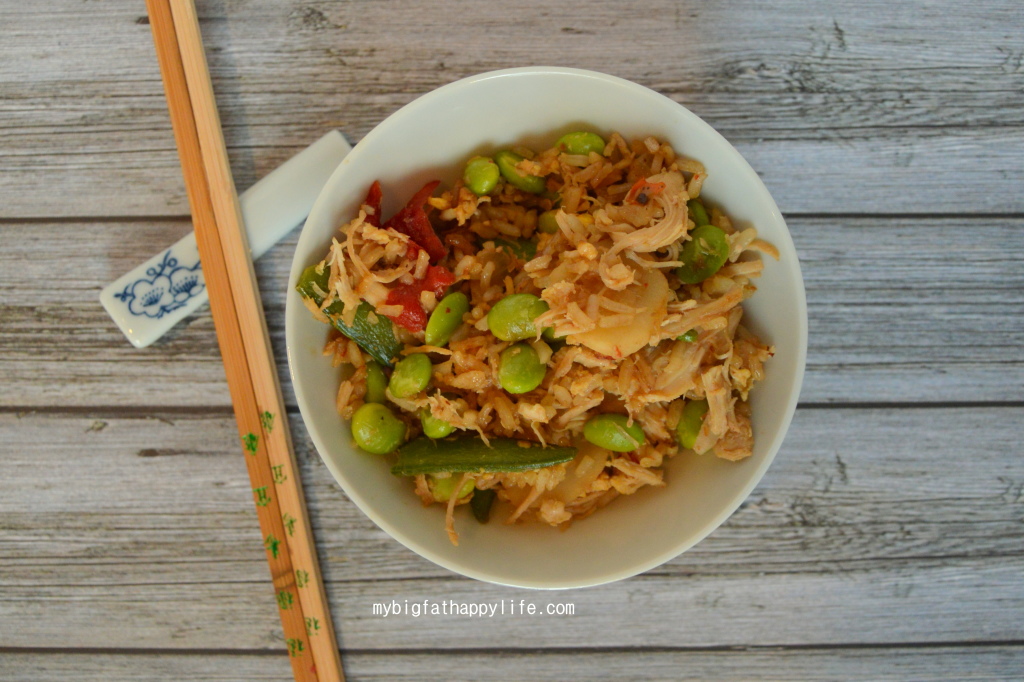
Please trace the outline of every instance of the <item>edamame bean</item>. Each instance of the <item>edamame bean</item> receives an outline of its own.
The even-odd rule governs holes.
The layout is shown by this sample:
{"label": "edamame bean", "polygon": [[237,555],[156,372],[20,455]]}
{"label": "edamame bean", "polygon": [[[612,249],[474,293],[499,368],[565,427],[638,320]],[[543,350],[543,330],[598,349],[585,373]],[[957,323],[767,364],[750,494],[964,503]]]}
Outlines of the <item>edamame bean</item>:
{"label": "edamame bean", "polygon": [[[446,477],[440,477],[428,474],[426,478],[429,489],[436,502],[447,502],[449,501],[458,481],[462,479],[462,474],[452,474]],[[460,499],[464,498],[473,492],[476,483],[471,479],[468,479],[459,492],[458,497]]]}
{"label": "edamame bean", "polygon": [[404,358],[397,363],[393,371],[388,387],[393,395],[398,398],[405,398],[425,390],[429,384],[432,373],[432,365],[428,356],[421,353],[415,353]]}
{"label": "edamame bean", "polygon": [[432,415],[429,408],[424,408],[419,414],[424,435],[432,439],[437,439],[446,437],[454,431],[454,426],[450,423],[442,419],[437,418]]}
{"label": "edamame bean", "polygon": [[634,421],[630,426],[628,416],[620,414],[600,414],[590,419],[584,427],[584,436],[587,441],[600,447],[617,452],[628,452],[636,449],[645,442],[645,435],[641,427]]}
{"label": "edamame bean", "polygon": [[365,402],[370,403],[378,403],[382,404],[386,402],[386,398],[385,391],[388,384],[388,380],[381,366],[376,362],[371,360],[366,363],[367,370]]}
{"label": "edamame bean", "polygon": [[504,150],[495,154],[494,161],[497,165],[502,176],[511,184],[518,189],[535,194],[542,194],[546,189],[546,184],[543,177],[521,173],[515,166],[525,158],[509,150]]}
{"label": "edamame bean", "polygon": [[696,227],[710,224],[710,220],[707,212],[702,202],[698,199],[692,199],[687,202],[687,205],[690,215],[694,221]]}
{"label": "edamame bean", "polygon": [[729,253],[729,244],[725,234],[721,229],[712,225],[704,225],[694,229],[691,234],[692,238],[683,245],[679,258],[684,264],[675,270],[679,280],[688,284],[695,284],[703,281],[717,272],[727,260]]}
{"label": "edamame bean", "polygon": [[467,187],[478,196],[487,195],[494,191],[498,184],[501,174],[497,165],[492,159],[487,157],[478,156],[472,158],[468,161],[463,175],[463,179]]}
{"label": "edamame bean", "polygon": [[562,136],[557,142],[557,146],[563,149],[570,154],[579,155],[587,155],[592,151],[602,155],[605,148],[606,142],[598,135],[591,132],[573,132]]}
{"label": "edamame bean", "polygon": [[709,408],[707,399],[700,400],[689,400],[684,407],[681,417],[676,429],[679,444],[685,448],[693,448],[704,421],[705,416]]}
{"label": "edamame bean", "polygon": [[684,341],[688,343],[693,343],[698,339],[699,335],[695,329],[691,329],[682,335],[678,337],[677,341],[678,340]]}
{"label": "edamame bean", "polygon": [[387,454],[398,448],[404,440],[406,432],[406,425],[392,413],[386,406],[376,403],[365,403],[354,413],[351,424],[351,429],[354,440],[361,449],[374,454]]}
{"label": "edamame bean", "polygon": [[505,341],[517,341],[536,337],[537,333],[534,321],[537,317],[549,310],[549,305],[534,294],[511,294],[497,302],[488,313],[487,320],[490,331],[498,338]]}
{"label": "edamame bean", "polygon": [[428,320],[425,330],[425,341],[426,345],[442,347],[447,344],[453,334],[462,323],[463,316],[469,311],[469,304],[467,296],[460,292],[454,292],[444,297],[432,312]]}
{"label": "edamame bean", "polygon": [[557,209],[542,212],[538,218],[537,228],[541,233],[554,234],[560,230],[556,219]]}
{"label": "edamame bean", "polygon": [[510,393],[519,394],[528,392],[538,387],[542,382],[546,373],[546,366],[540,362],[537,352],[529,345],[525,343],[516,343],[500,353],[500,361],[498,373],[499,382],[503,388]]}

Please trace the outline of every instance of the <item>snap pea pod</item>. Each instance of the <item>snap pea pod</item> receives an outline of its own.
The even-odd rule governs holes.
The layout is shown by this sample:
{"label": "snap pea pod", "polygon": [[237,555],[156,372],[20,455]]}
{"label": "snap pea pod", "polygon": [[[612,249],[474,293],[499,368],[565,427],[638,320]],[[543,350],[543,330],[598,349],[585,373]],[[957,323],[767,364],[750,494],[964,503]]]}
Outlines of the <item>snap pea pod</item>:
{"label": "snap pea pod", "polygon": [[[376,313],[371,305],[364,301],[359,304],[352,325],[346,325],[342,319],[343,303],[336,301],[322,312],[330,319],[332,326],[347,337],[352,339],[373,358],[384,366],[391,367],[394,359],[404,347],[395,335],[391,320],[384,316]],[[329,269],[322,263],[305,268],[295,288],[301,295],[312,300],[318,307],[324,299],[317,291],[324,292],[328,289]]]}
{"label": "snap pea pod", "polygon": [[496,496],[496,492],[493,488],[492,489],[476,490],[473,495],[470,501],[470,506],[473,514],[477,521],[484,524],[488,522],[491,508]]}
{"label": "snap pea pod", "polygon": [[442,472],[475,472],[480,471],[495,472],[522,471],[541,468],[570,461],[575,457],[577,449],[573,447],[542,446],[538,443],[513,439],[491,439],[488,446],[477,435],[462,435],[452,438],[434,440],[424,436],[410,441],[399,449],[397,462],[390,471],[395,475],[404,476]]}

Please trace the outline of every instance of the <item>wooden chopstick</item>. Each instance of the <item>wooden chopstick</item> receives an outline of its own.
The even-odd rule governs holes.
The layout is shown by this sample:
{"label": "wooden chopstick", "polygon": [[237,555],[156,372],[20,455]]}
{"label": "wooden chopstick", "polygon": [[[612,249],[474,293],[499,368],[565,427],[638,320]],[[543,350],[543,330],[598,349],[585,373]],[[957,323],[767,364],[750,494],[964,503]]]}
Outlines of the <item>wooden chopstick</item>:
{"label": "wooden chopstick", "polygon": [[288,428],[274,361],[227,155],[193,0],[146,0],[189,200],[209,299],[254,496],[267,559],[270,566],[287,648],[295,680],[342,682],[344,678]]}

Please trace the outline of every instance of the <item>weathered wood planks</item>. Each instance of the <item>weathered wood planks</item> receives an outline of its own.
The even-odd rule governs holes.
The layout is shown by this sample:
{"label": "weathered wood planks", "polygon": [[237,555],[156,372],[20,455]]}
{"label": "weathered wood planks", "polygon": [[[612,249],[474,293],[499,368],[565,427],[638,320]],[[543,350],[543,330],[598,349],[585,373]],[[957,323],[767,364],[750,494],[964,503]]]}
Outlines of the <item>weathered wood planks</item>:
{"label": "weathered wood planks", "polygon": [[[265,1],[202,4],[201,13],[237,183],[243,189],[330,127],[340,127],[354,143],[400,105],[445,83],[485,70],[535,64],[568,65],[608,72],[648,85],[691,107],[735,143],[759,171],[785,212],[936,213],[961,210],[967,196],[981,213],[1020,213],[1024,208],[1018,188],[1024,176],[1024,80],[1015,2],[1006,0],[941,11],[924,1],[893,5],[876,0],[843,7],[800,2],[681,5],[665,0],[646,4],[643,12],[606,0],[589,4],[585,13],[540,2],[522,3],[510,18],[484,3],[281,3]],[[182,215],[187,209],[149,33],[139,7],[110,0],[90,3],[89,11],[8,3],[0,11],[6,37],[0,45],[0,183],[2,217]],[[117,41],[96,40],[98,35],[118,35]]]}
{"label": "weathered wood planks", "polygon": [[[1024,220],[1007,218],[897,218],[865,217],[794,217],[790,221],[808,291],[810,326],[808,369],[801,400],[806,403],[881,403],[1021,401],[1024,397],[1024,329],[1019,321],[1024,314]],[[208,309],[195,314],[151,349],[132,349],[97,302],[99,288],[179,238],[189,226],[181,221],[113,222],[0,224],[0,346],[0,367],[8,389],[0,394],[0,405],[11,407],[143,406],[149,408],[229,405],[229,399]],[[296,235],[292,234],[260,261],[257,270],[282,377],[287,376],[283,331],[283,305]],[[285,399],[294,405],[290,387],[285,381]]]}
{"label": "weathered wood planks", "polygon": [[[388,538],[355,509],[322,466],[296,422],[296,440],[330,594],[346,648],[438,648],[566,647],[877,644],[979,640],[1020,640],[1019,614],[1024,605],[1024,570],[1018,541],[1024,513],[1024,466],[1006,454],[1019,447],[1021,408],[876,409],[802,409],[773,469],[744,506],[707,540],[672,562],[636,579],[580,592],[540,593],[504,588],[460,578],[426,562]],[[0,414],[0,431],[16,439],[6,462],[10,474],[0,484],[0,511],[3,515],[0,622],[22,615],[24,626],[6,636],[4,645],[29,647],[60,638],[62,646],[108,648],[130,622],[134,647],[273,649],[279,633],[244,472],[235,452],[230,415],[121,416],[120,415]],[[494,619],[483,630],[466,618],[445,620],[445,641],[437,641],[433,619],[373,616],[373,602],[432,599],[496,603],[521,597],[542,604],[565,601],[575,604],[576,617]]]}

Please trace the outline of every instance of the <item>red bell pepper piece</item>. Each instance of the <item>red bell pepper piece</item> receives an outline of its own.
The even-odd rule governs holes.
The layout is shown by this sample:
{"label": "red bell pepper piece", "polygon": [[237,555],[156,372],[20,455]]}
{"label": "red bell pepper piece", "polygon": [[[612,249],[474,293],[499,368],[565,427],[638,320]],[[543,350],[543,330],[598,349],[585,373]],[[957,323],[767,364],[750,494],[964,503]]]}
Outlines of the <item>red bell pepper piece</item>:
{"label": "red bell pepper piece", "polygon": [[396,316],[389,316],[396,324],[410,331],[415,332],[423,330],[426,325],[428,317],[420,302],[420,294],[424,291],[431,291],[437,299],[442,298],[447,289],[456,281],[453,273],[443,266],[428,266],[424,277],[409,284],[400,284],[390,290],[386,303],[390,305],[402,305],[403,312]]}
{"label": "red bell pepper piece", "polygon": [[432,263],[437,263],[447,254],[447,250],[430,223],[424,208],[428,200],[441,181],[435,180],[428,183],[411,198],[406,206],[388,220],[382,227],[391,228],[407,236],[428,252]]}
{"label": "red bell pepper piece", "polygon": [[382,197],[382,189],[379,181],[374,181],[370,188],[365,201],[362,203],[373,209],[373,214],[366,216],[365,222],[375,227],[381,227]]}

